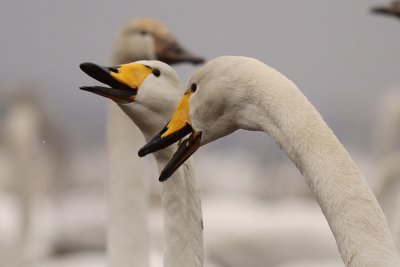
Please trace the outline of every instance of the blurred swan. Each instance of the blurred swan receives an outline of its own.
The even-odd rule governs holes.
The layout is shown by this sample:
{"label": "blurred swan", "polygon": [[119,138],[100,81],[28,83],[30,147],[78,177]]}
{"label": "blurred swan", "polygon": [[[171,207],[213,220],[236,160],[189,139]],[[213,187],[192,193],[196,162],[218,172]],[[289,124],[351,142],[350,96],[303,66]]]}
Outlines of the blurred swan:
{"label": "blurred swan", "polygon": [[[144,142],[143,135],[136,125],[122,111],[118,105],[110,101],[108,105],[107,118],[107,140],[109,156],[109,180],[108,184],[109,192],[109,224],[107,236],[107,250],[109,267],[149,266],[149,239],[147,215],[148,201],[148,178],[145,170],[146,162],[137,157],[137,151]],[[203,59],[186,51],[168,31],[162,23],[156,20],[148,18],[141,18],[128,22],[118,34],[114,46],[112,60],[114,65],[149,59],[158,59],[169,64],[184,62],[196,64],[202,63]]]}
{"label": "blurred swan", "polygon": [[[120,107],[139,128],[148,141],[157,132],[159,124],[166,124],[182,92],[182,85],[175,71],[167,65],[159,61],[138,61],[134,63],[120,65],[116,67],[104,67],[89,63],[83,63],[80,67],[85,73],[94,78],[109,85],[111,88],[96,86],[82,87],[80,88],[114,100]],[[197,190],[192,164],[190,160],[186,165],[176,172],[173,180],[163,184],[162,197],[162,203],[164,210],[165,242],[166,240],[164,266],[169,267],[182,267],[186,266],[199,267],[203,266],[203,251],[202,216],[200,200]],[[173,149],[171,148],[155,155],[160,172],[173,154]],[[117,197],[123,198],[124,194]],[[120,255],[124,258],[128,255]],[[132,211],[124,210],[128,213]]]}
{"label": "blurred swan", "polygon": [[312,201],[294,198],[263,202],[256,198],[250,198],[244,195],[224,195],[222,196],[207,197],[202,199],[203,215],[205,226],[204,235],[206,256],[215,262],[222,266],[239,267],[243,266],[254,267],[272,266],[283,263],[289,260],[341,260],[337,247],[327,224],[318,206]]}
{"label": "blurred swan", "polygon": [[400,222],[400,199],[399,195],[400,187],[400,171],[398,167],[400,163],[400,154],[398,137],[400,126],[400,108],[398,104],[400,100],[400,90],[394,89],[385,93],[379,102],[378,109],[378,122],[376,128],[373,159],[377,167],[376,173],[377,185],[375,191],[383,210],[388,218],[389,224],[394,234],[397,244],[400,245],[400,234],[399,230]]}
{"label": "blurred swan", "polygon": [[[9,212],[6,216],[16,215],[18,228],[12,251],[3,256],[10,261],[6,266],[26,266],[33,261],[46,256],[51,252],[54,229],[54,221],[52,217],[52,206],[49,200],[49,184],[56,178],[57,168],[61,163],[62,148],[58,147],[58,142],[62,142],[61,137],[47,117],[35,95],[27,90],[20,90],[7,97],[6,112],[2,129],[5,141],[5,146],[12,168],[10,184],[15,184],[15,200],[18,204],[14,207],[18,212]],[[9,203],[1,200],[1,204]]]}
{"label": "blurred swan", "polygon": [[397,87],[384,93],[380,100],[379,98],[377,113],[378,115],[376,129],[375,131],[373,153],[376,158],[379,159],[388,155],[400,149],[400,143],[398,138],[400,126],[400,107],[398,104],[400,100],[400,91]]}
{"label": "blurred swan", "polygon": [[400,266],[399,257],[385,217],[373,193],[353,162],[350,156],[323,120],[318,112],[292,82],[276,70],[255,59],[240,57],[227,56],[214,59],[198,70],[191,79],[187,90],[181,99],[168,125],[138,152],[140,156],[157,151],[179,140],[184,136],[191,133],[190,137],[181,142],[176,153],[161,173],[160,180],[166,180],[199,147],[240,129],[266,132],[271,136],[302,173],[315,196],[329,224],[344,262],[346,266]]}
{"label": "blurred swan", "polygon": [[388,219],[388,221],[396,242],[399,247],[400,243],[400,234],[399,230],[400,224],[400,171],[399,167],[400,161],[400,151],[397,151],[388,155],[377,161],[377,166],[376,177],[379,181],[378,185],[376,189],[377,198],[382,207],[383,210]]}

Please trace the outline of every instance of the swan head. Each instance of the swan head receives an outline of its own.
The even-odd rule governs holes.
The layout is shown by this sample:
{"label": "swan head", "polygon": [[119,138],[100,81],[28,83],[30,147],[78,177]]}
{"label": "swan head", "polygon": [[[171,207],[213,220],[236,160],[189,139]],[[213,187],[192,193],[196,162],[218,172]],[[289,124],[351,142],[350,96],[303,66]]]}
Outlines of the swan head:
{"label": "swan head", "polygon": [[182,141],[178,149],[173,157],[164,169],[160,176],[160,181],[163,181],[172,175],[175,170],[201,146],[231,133],[239,128],[251,130],[256,130],[255,126],[248,124],[244,114],[248,114],[249,110],[249,106],[246,100],[246,91],[249,86],[251,87],[252,79],[257,68],[265,65],[254,59],[242,57],[224,56],[215,59],[207,63],[194,74],[189,83],[183,96],[180,100],[169,123],[162,130],[162,131],[143,147],[139,151],[139,156],[144,156],[164,148],[180,140],[187,135],[191,134],[186,140]]}
{"label": "swan head", "polygon": [[181,82],[175,70],[168,65],[162,62],[153,60],[144,60],[112,67],[107,67],[87,62],[80,65],[81,70],[91,77],[109,86],[84,86],[79,88],[81,89],[108,98],[119,104],[121,108],[141,129],[144,134],[148,133],[152,135],[157,132],[159,125],[167,122],[174,109],[174,108],[182,93]]}
{"label": "swan head", "polygon": [[174,36],[171,35],[163,24],[157,20],[146,18],[140,18],[132,21],[125,25],[118,35],[114,47],[114,62],[123,63],[131,62],[140,59],[157,59],[168,64],[172,64],[182,62],[186,62],[196,64],[203,63],[204,59],[191,53],[182,47],[177,41]]}

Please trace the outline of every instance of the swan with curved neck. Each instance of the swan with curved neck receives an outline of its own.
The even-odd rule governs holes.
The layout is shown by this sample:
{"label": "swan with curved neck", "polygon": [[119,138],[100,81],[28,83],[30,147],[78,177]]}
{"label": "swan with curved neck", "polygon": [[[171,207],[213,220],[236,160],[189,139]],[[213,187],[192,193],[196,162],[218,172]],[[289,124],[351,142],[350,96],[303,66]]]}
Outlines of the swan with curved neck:
{"label": "swan with curved neck", "polygon": [[[110,221],[107,231],[107,255],[108,265],[115,267],[149,266],[149,240],[147,216],[148,204],[148,180],[146,174],[146,162],[138,158],[136,152],[145,141],[141,130],[122,112],[121,107],[109,100],[107,111],[107,144],[109,156],[109,205],[108,209]],[[203,62],[202,58],[192,54],[182,47],[161,22],[148,18],[140,18],[127,23],[117,35],[113,48],[112,63],[116,65],[142,60],[158,59],[171,64],[173,63],[186,62],[195,64]],[[163,203],[164,207],[170,203]],[[168,191],[165,187],[162,191]]]}
{"label": "swan with curved neck", "polygon": [[[137,62],[109,68],[100,66],[90,63],[81,63],[81,69],[90,76],[110,86],[111,88],[99,86],[82,87],[81,89],[92,92],[111,99],[120,104],[121,108],[140,129],[148,142],[152,136],[157,133],[158,126],[167,122],[181,94],[181,83],[175,71],[164,63],[157,61],[137,61]],[[185,167],[178,169],[174,176],[168,183],[163,184],[162,193],[162,201],[165,219],[164,223],[166,244],[164,266],[169,267],[182,267],[186,266],[199,267],[203,266],[203,250],[202,217],[200,198],[197,190],[195,178],[190,159]],[[155,157],[160,171],[173,154],[173,148],[156,153]]]}
{"label": "swan with curved neck", "polygon": [[348,153],[314,107],[300,91],[294,83],[276,70],[255,59],[243,57],[226,56],[214,59],[198,70],[191,79],[187,90],[181,99],[170,121],[163,130],[138,152],[142,156],[164,148],[191,133],[190,137],[182,142],[177,151],[161,173],[160,180],[166,180],[199,147],[233,132],[238,129],[267,132],[302,173],[315,196],[327,220],[335,238],[339,251],[346,266],[400,266],[399,258],[384,215],[374,195]]}

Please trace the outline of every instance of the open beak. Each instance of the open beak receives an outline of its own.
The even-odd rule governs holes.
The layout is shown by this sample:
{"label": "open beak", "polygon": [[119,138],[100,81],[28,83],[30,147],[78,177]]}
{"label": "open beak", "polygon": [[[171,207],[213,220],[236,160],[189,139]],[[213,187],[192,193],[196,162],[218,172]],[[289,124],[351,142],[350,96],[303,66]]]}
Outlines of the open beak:
{"label": "open beak", "polygon": [[143,147],[139,150],[138,155],[141,157],[165,148],[180,140],[190,133],[192,134],[179,145],[178,149],[175,153],[172,158],[164,168],[160,175],[159,179],[161,182],[167,180],[175,171],[178,168],[200,147],[202,133],[194,131],[191,125],[189,115],[189,99],[191,94],[190,92],[186,92],[179,102],[175,111],[169,123],[164,127],[162,131],[158,134]]}
{"label": "open beak", "polygon": [[205,62],[203,58],[193,54],[182,47],[172,36],[166,35],[155,35],[154,38],[155,38],[156,50],[157,59],[164,62],[168,64],[180,63],[181,62],[186,62],[194,64],[200,64]]}
{"label": "open beak", "polygon": [[167,180],[176,170],[178,168],[200,147],[202,133],[193,131],[191,135],[186,139],[182,141],[172,158],[164,168],[161,173],[159,179],[162,182]]}
{"label": "open beak", "polygon": [[81,70],[91,77],[111,87],[97,86],[83,86],[79,88],[111,99],[118,103],[123,104],[129,103],[134,101],[138,90],[138,88],[143,81],[151,71],[151,68],[141,64],[126,64],[116,67],[106,67],[97,65],[97,64],[87,62],[80,64]]}

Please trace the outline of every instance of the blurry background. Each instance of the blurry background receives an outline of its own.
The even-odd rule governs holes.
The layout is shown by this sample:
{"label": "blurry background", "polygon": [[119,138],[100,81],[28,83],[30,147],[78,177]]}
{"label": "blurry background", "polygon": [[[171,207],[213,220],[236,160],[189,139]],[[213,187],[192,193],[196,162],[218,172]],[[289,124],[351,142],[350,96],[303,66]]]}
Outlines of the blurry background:
{"label": "blurry background", "polygon": [[[107,176],[107,156],[105,146],[105,114],[106,100],[79,90],[79,86],[94,82],[79,70],[79,63],[86,61],[107,65],[111,60],[111,49],[116,33],[124,23],[133,18],[147,16],[161,20],[186,48],[209,59],[222,55],[242,55],[254,57],[278,69],[295,82],[316,107],[352,155],[375,191],[382,187],[382,180],[376,179],[380,174],[382,166],[391,165],[390,175],[396,177],[397,163],[395,158],[388,163],[379,163],[386,151],[379,146],[388,146],[391,151],[395,143],[388,145],[378,139],[389,134],[380,132],[389,122],[385,121],[388,102],[398,103],[396,90],[400,90],[399,65],[396,54],[400,43],[399,22],[395,18],[373,15],[369,11],[371,7],[388,3],[384,1],[367,0],[347,1],[310,0],[296,1],[247,1],[243,2],[221,1],[52,1],[48,0],[24,1],[2,0],[0,13],[0,228],[0,266],[5,266],[21,233],[18,213],[20,200],[15,197],[15,192],[27,192],[36,185],[13,179],[23,172],[42,177],[38,191],[44,200],[35,201],[41,207],[34,209],[42,229],[37,240],[43,240],[43,249],[34,241],[36,251],[28,266],[55,266],[59,255],[96,251],[94,258],[78,258],[83,265],[103,266],[105,207],[104,186]],[[276,250],[285,248],[294,258],[290,260],[319,258],[336,261],[338,257],[333,238],[322,215],[312,199],[301,175],[266,134],[240,131],[202,149],[196,156],[198,177],[204,199],[204,209],[207,256],[217,266],[276,266],[286,261],[270,251],[267,244],[274,244]],[[315,248],[325,248],[321,243],[310,245],[314,253],[296,258],[295,252],[309,240],[307,233],[292,227],[293,233],[273,231],[275,240],[261,240],[268,233],[263,227],[283,227],[277,218],[282,218],[293,227],[303,224],[315,229],[315,225],[322,225],[321,233],[327,236],[326,251],[315,252]],[[241,208],[250,214],[248,220],[240,221],[231,229],[249,229],[235,239],[234,233],[228,231],[224,222],[218,222],[215,215],[223,210],[230,209],[240,215]],[[181,65],[176,68],[185,84],[194,70],[193,66]],[[26,135],[22,137],[29,145],[14,144],[12,138],[21,133],[33,132],[35,136]],[[279,247],[276,241],[282,239],[282,234],[286,237],[293,248]],[[302,208],[297,206],[299,199],[307,202],[310,207],[301,214]],[[301,222],[294,218],[303,218],[310,210],[313,220]],[[152,187],[159,187],[156,172],[151,181]],[[277,205],[268,207],[274,215],[269,217],[263,209],[272,203]],[[207,237],[207,231],[219,231],[219,236]],[[392,194],[397,194],[395,182],[391,181]],[[294,217],[279,213],[284,210],[290,211]],[[396,206],[392,197],[381,197],[391,200],[392,208]],[[296,199],[288,204],[281,199]],[[23,111],[12,112],[19,105]],[[31,166],[21,165],[25,159]],[[29,156],[28,149],[36,152]],[[397,133],[390,133],[396,139]],[[29,199],[29,193],[22,194]],[[79,226],[82,232],[76,232]]]}

